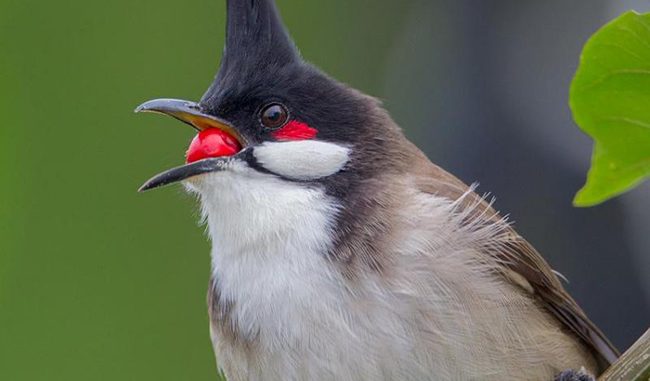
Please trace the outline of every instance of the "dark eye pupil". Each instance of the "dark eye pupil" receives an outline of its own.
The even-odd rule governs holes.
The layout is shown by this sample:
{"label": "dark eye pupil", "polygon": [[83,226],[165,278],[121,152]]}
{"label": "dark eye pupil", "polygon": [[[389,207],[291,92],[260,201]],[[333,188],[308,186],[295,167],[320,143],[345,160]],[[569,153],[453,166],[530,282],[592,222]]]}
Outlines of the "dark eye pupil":
{"label": "dark eye pupil", "polygon": [[285,108],[280,105],[276,104],[266,107],[262,113],[261,121],[264,126],[268,128],[277,128],[282,126],[287,120],[287,112]]}
{"label": "dark eye pupil", "polygon": [[273,122],[279,120],[281,117],[281,113],[279,110],[273,109],[274,110],[270,110],[266,118]]}

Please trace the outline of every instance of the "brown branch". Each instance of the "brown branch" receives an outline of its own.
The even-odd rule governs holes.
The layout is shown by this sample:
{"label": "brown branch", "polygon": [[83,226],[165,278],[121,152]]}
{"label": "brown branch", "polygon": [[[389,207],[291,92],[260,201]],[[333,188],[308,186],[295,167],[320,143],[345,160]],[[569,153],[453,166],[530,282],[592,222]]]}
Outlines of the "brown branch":
{"label": "brown branch", "polygon": [[597,381],[650,381],[650,329],[644,335],[621,356],[619,360],[608,369]]}

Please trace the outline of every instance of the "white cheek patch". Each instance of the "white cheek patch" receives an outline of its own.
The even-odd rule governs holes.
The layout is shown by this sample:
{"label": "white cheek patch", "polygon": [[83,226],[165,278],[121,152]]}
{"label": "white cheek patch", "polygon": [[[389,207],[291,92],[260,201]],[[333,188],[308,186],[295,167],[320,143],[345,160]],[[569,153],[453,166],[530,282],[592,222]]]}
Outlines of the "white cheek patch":
{"label": "white cheek patch", "polygon": [[260,165],[273,173],[295,180],[313,180],[329,176],[341,171],[349,160],[350,149],[338,144],[315,140],[304,140],[288,142],[267,142],[255,148],[254,155]]}

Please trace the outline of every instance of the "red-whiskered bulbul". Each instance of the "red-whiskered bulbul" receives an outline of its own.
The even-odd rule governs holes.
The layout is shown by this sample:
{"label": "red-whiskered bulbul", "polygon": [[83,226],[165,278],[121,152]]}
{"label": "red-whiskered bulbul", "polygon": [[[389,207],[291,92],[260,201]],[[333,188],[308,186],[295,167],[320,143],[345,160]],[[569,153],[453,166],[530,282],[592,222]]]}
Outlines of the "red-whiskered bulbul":
{"label": "red-whiskered bulbul", "polygon": [[432,163],[406,137],[377,100],[341,84],[302,59],[282,23],[273,0],[227,0],[227,43],[216,79],[198,103],[166,99],[146,102],[135,111],[167,113],[200,131],[189,147],[186,165],[164,172],[145,183],[142,191],[180,181],[199,198],[213,247],[211,280],[208,295],[211,335],[218,363],[230,380],[516,380],[589,379],[584,373],[597,374],[618,357],[618,352],[567,293],[548,263],[472,188]]}

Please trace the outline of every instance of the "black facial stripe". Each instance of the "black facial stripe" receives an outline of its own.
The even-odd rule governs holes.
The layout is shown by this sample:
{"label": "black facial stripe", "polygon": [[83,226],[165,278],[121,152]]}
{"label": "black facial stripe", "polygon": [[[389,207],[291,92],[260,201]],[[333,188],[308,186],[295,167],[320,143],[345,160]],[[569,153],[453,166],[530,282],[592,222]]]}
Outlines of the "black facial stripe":
{"label": "black facial stripe", "polygon": [[300,182],[302,181],[295,180],[269,170],[259,163],[257,159],[254,154],[254,148],[246,150],[241,158],[247,163],[249,167],[261,173],[272,175],[277,177],[283,180],[293,182]]}

